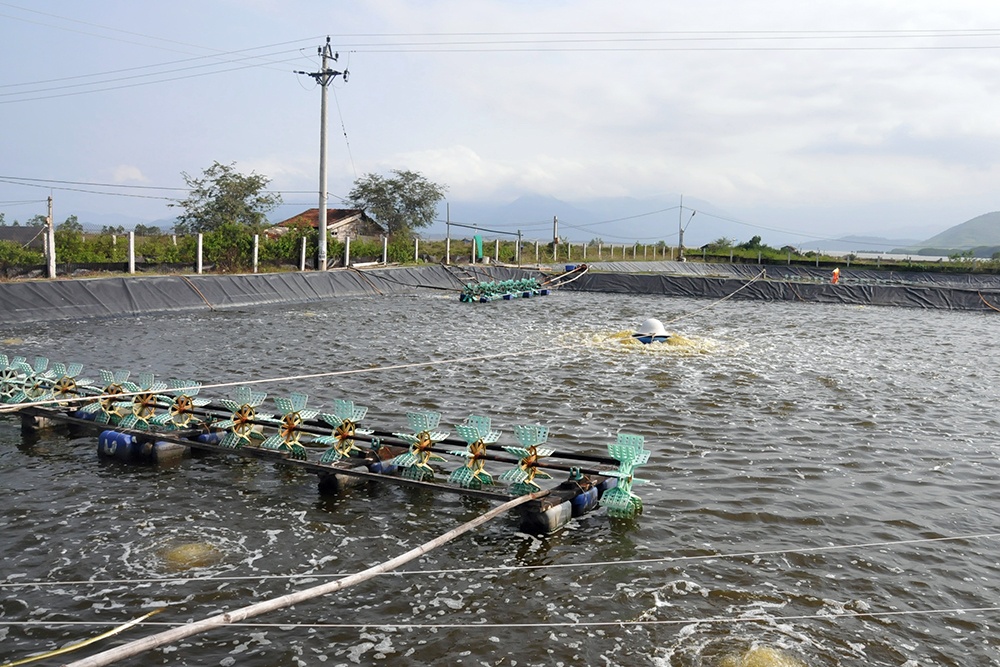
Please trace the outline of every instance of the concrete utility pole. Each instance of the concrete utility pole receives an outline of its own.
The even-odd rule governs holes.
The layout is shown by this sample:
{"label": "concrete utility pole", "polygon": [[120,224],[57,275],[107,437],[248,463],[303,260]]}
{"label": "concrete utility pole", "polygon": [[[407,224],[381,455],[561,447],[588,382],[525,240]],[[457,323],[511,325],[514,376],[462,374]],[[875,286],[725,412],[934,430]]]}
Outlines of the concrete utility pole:
{"label": "concrete utility pole", "polygon": [[558,220],[557,216],[553,216],[553,243],[554,247],[559,244],[558,225]]}
{"label": "concrete utility pole", "polygon": [[340,54],[332,52],[329,35],[324,46],[318,48],[318,54],[322,59],[321,70],[317,72],[296,71],[296,73],[311,76],[321,87],[320,162],[319,184],[318,248],[317,269],[326,271],[327,265],[327,200],[328,196],[327,187],[327,108],[328,86],[338,75],[343,75],[345,83],[348,78],[348,71],[336,71],[329,68],[328,64],[330,60],[336,62]]}
{"label": "concrete utility pole", "polygon": [[50,195],[47,200],[47,243],[46,247],[47,263],[47,272],[50,279],[56,279],[56,261],[54,231],[53,208],[53,199]]}

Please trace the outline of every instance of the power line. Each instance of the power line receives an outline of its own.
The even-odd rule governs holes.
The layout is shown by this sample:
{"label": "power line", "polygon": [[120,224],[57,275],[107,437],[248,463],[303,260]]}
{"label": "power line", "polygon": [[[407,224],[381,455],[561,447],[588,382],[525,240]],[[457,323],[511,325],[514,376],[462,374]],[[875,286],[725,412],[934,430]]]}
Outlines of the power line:
{"label": "power line", "polygon": [[718,30],[706,31],[686,30],[664,31],[506,31],[448,32],[373,33],[331,33],[336,37],[430,37],[457,36],[559,36],[572,35],[576,36],[639,35],[682,35],[686,36],[699,35],[745,36],[764,35],[826,35],[837,36],[872,35],[895,36],[901,35],[924,36],[959,36],[971,34],[981,34],[1000,35],[1000,28],[977,28],[973,29],[899,29],[877,30]]}
{"label": "power line", "polygon": [[[5,96],[22,95],[87,85],[96,85],[138,78],[142,76],[153,76],[191,70],[196,68],[211,67],[239,62],[257,58],[268,58],[289,53],[300,53],[301,49],[286,50],[260,55],[249,55],[239,58],[182,67],[177,67],[161,72],[148,73],[148,70],[163,68],[178,65],[183,65],[212,58],[217,59],[223,56],[231,56],[270,47],[252,47],[254,48],[232,51],[210,56],[198,56],[190,58],[149,65],[137,66],[104,72],[85,74],[21,83],[9,83],[0,85],[0,88],[13,88],[42,85],[46,84],[97,78],[145,70],[145,74],[106,79],[100,81],[18,92],[0,93]],[[283,61],[277,61],[269,60],[266,64],[276,64]]]}
{"label": "power line", "polygon": [[346,45],[345,47],[361,53],[591,53],[660,52],[809,52],[932,51],[987,50],[1000,50],[1000,44],[979,46],[942,46],[852,47],[651,47],[565,48],[560,47],[546,48],[535,47],[513,48],[454,48],[447,46],[430,46],[419,48],[380,47],[376,45]]}
{"label": "power line", "polygon": [[[115,196],[152,199],[174,202],[178,201],[178,197],[136,194],[127,192],[102,191],[87,188],[110,188],[188,193],[189,188],[145,185],[132,185],[49,179],[43,179],[0,175],[0,182],[18,186],[39,188],[62,191],[77,192],[107,196]],[[315,190],[270,190],[266,192],[284,195],[315,194]],[[283,201],[281,206],[312,206],[316,205],[303,202]],[[46,200],[25,200],[18,202],[9,202],[8,205],[45,203]],[[329,196],[342,202],[346,201],[345,197],[331,193]]]}
{"label": "power line", "polygon": [[[257,63],[256,63],[179,76],[151,79],[120,85],[103,86],[103,84],[140,78],[138,75],[96,82],[92,84],[79,84],[29,91],[21,93],[4,93],[0,96],[22,95],[19,99],[0,100],[0,104],[34,101],[123,89],[182,80],[249,69],[262,66]],[[46,95],[27,96],[40,93],[80,87],[85,85],[100,86],[86,90]],[[159,74],[166,74],[204,67],[215,66],[210,64],[168,71]],[[290,58],[280,62],[291,62],[296,59]],[[146,78],[154,75],[145,75]]]}
{"label": "power line", "polygon": [[[817,45],[809,46],[742,46],[722,45],[740,42],[871,41],[882,40],[893,42],[921,40],[963,40],[1000,37],[1000,29],[974,29],[969,30],[827,31],[687,31],[599,32],[521,32],[342,34],[336,36],[343,40],[362,38],[387,40],[382,42],[363,41],[343,43],[342,47],[363,50],[388,51],[473,50],[490,51],[533,50],[544,51],[665,50],[916,50],[1000,48],[1000,45],[980,44]],[[406,38],[412,41],[391,41],[398,38]],[[655,46],[671,43],[678,46]],[[610,48],[611,45],[632,45]],[[691,43],[703,43],[697,47]]]}
{"label": "power line", "polygon": [[[346,39],[362,37],[387,39],[425,37],[425,41],[376,42],[366,41],[342,44],[342,48],[374,53],[463,52],[573,52],[632,51],[804,51],[1000,49],[1000,44],[973,45],[829,46],[722,46],[718,44],[745,41],[866,40],[882,39],[905,40],[991,38],[1000,37],[1000,29],[978,29],[972,30],[848,31],[765,31],[575,32],[419,33],[374,33],[337,35]],[[15,101],[34,101],[67,95],[114,90],[130,86],[106,86],[110,84],[148,76],[162,77],[134,83],[130,85],[147,85],[198,76],[231,72],[246,68],[282,64],[293,59],[274,60],[176,77],[163,77],[170,74],[254,59],[272,58],[291,52],[287,50],[257,55],[249,52],[300,43],[306,40],[294,40],[260,47],[215,53],[159,64],[16,84],[2,84],[0,88],[14,88],[109,76],[117,74],[183,65],[154,74],[139,74],[84,83],[0,94],[4,96],[19,96]],[[102,29],[208,50],[202,47],[97,25]],[[236,60],[196,65],[186,65],[194,61],[227,57],[239,54],[249,54]],[[36,94],[86,86],[95,87],[85,91],[41,96]],[[53,15],[1,2],[4,6],[49,16]],[[692,46],[691,42],[711,42],[716,44]],[[55,17],[69,21],[95,25],[62,17]],[[507,37],[507,39],[469,39]],[[678,46],[665,46],[661,44],[682,44]],[[0,104],[12,103],[5,99]]]}
{"label": "power line", "polygon": [[[155,42],[159,42],[212,52],[212,54],[200,57],[219,57],[254,50],[268,48],[306,41],[313,41],[315,37],[289,42],[285,42],[243,50],[231,52],[141,33],[134,32],[45,12],[0,1],[0,5],[17,10],[95,28],[106,31],[138,37]],[[4,14],[6,18],[99,38],[107,40],[160,49],[165,48],[144,42],[137,42],[119,39],[102,34],[71,29],[60,25],[38,21],[34,21],[21,17]],[[173,52],[186,53],[176,49],[165,49]],[[146,67],[158,67],[155,65]]]}
{"label": "power line", "polygon": [[46,203],[48,200],[22,200],[18,201],[0,201],[0,205],[5,206],[30,205],[31,204]]}
{"label": "power line", "polygon": [[33,187],[54,190],[78,192],[111,196],[164,200],[171,201],[175,201],[175,198],[163,196],[138,194],[118,192],[105,192],[81,188],[39,183],[31,183],[14,180],[10,180],[0,177],[0,183],[4,183],[26,187]]}
{"label": "power line", "polygon": [[64,185],[83,185],[97,187],[108,187],[132,189],[166,190],[177,191],[188,191],[188,188],[156,186],[118,184],[101,183],[77,181],[49,179],[43,179],[24,177],[0,175],[0,179],[5,182],[22,181],[33,183],[40,183]]}

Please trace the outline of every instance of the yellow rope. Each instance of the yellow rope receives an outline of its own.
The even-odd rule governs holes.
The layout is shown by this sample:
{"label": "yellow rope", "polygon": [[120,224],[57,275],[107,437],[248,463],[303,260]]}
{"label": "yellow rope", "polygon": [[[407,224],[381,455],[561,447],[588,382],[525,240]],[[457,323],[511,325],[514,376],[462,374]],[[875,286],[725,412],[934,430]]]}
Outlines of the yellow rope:
{"label": "yellow rope", "polygon": [[984,304],[990,308],[995,311],[1000,312],[1000,308],[998,308],[995,306],[989,303],[981,293],[982,292],[977,292],[977,293]]}
{"label": "yellow rope", "polygon": [[380,291],[374,283],[365,275],[363,271],[355,267],[352,266],[348,268],[358,274],[372,289],[381,296],[384,296],[384,293]]}
{"label": "yellow rope", "polygon": [[131,621],[116,627],[109,631],[83,641],[73,644],[42,654],[35,655],[27,658],[11,662],[3,663],[0,667],[13,667],[53,657],[74,651],[110,637],[138,624],[155,614],[159,613],[163,609],[157,609]]}
{"label": "yellow rope", "polygon": [[210,309],[214,311],[215,310],[214,306],[210,303],[204,295],[194,284],[187,276],[182,275],[181,278],[199,295]]}

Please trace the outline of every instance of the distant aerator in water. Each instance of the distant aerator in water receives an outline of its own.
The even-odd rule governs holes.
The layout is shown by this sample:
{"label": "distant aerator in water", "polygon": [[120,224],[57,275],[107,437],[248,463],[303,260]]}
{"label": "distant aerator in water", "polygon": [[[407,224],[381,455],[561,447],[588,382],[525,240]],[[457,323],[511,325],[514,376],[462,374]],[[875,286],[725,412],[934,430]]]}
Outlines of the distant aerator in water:
{"label": "distant aerator in water", "polygon": [[644,344],[656,342],[665,342],[672,336],[665,329],[663,325],[658,319],[651,318],[644,321],[636,331],[632,335],[633,338]]}

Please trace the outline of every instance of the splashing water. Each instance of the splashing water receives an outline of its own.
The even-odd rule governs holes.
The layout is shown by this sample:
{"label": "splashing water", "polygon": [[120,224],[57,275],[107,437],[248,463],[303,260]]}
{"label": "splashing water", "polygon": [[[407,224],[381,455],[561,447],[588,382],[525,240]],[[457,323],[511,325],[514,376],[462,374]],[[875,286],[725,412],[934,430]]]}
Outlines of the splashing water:
{"label": "splashing water", "polygon": [[716,349],[716,342],[706,338],[690,338],[674,333],[665,342],[656,342],[645,344],[633,337],[633,331],[615,331],[613,332],[600,332],[591,336],[589,342],[592,346],[613,351],[624,351],[630,353],[679,356],[708,354]]}
{"label": "splashing water", "polygon": [[719,663],[719,667],[806,667],[805,663],[790,655],[778,649],[767,647],[754,647],[742,653],[726,655]]}
{"label": "splashing water", "polygon": [[224,553],[214,546],[203,542],[182,542],[168,545],[159,550],[158,555],[168,571],[180,571],[211,566],[221,562]]}

